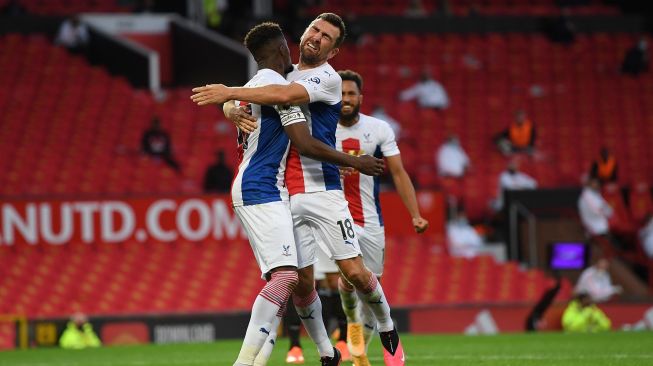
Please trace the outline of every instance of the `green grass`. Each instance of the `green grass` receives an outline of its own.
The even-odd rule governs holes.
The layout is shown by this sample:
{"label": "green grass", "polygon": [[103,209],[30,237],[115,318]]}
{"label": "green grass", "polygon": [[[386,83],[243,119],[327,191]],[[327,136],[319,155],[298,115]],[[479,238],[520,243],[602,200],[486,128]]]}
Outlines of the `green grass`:
{"label": "green grass", "polygon": [[[625,333],[615,333],[580,335],[552,334],[522,334],[491,336],[403,336],[408,365],[475,365],[527,366],[531,365],[556,366],[560,365],[587,366],[616,365],[620,366],[639,365],[653,365],[653,332]],[[0,366],[6,366],[192,366],[209,366],[232,365],[240,346],[239,339],[208,344],[128,346],[76,351],[68,351],[57,349],[36,349],[24,351],[0,352]],[[280,339],[269,365],[274,366],[285,365],[284,360],[288,345],[287,339]],[[306,365],[319,365],[313,344],[307,339],[302,341],[305,349]],[[383,365],[380,343],[376,339],[371,346],[370,359],[373,365]]]}

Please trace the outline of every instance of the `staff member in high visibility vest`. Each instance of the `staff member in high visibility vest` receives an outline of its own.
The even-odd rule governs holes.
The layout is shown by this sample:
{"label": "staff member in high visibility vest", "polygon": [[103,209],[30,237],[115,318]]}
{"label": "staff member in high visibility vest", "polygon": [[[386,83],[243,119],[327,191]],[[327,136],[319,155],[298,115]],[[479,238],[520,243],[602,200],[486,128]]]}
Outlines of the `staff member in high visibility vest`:
{"label": "staff member in high visibility vest", "polygon": [[589,295],[585,293],[579,293],[569,304],[565,310],[562,317],[562,327],[565,332],[585,333],[607,331],[611,330],[611,321],[601,309],[593,303]]}
{"label": "staff member in high visibility vest", "polygon": [[66,349],[79,349],[100,347],[102,344],[99,338],[93,330],[91,325],[88,321],[88,318],[83,313],[75,313],[72,317],[63,333],[62,334],[59,341],[60,347]]}
{"label": "staff member in high visibility vest", "polygon": [[525,152],[530,154],[533,153],[536,135],[536,129],[534,125],[523,110],[518,110],[515,114],[515,120],[503,131],[496,137],[495,141],[499,149],[505,156],[513,153]]}
{"label": "staff member in high visibility vest", "polygon": [[590,172],[590,177],[598,179],[602,183],[615,182],[617,179],[618,169],[616,159],[615,157],[609,149],[605,147],[603,147],[600,152],[599,156],[592,164]]}

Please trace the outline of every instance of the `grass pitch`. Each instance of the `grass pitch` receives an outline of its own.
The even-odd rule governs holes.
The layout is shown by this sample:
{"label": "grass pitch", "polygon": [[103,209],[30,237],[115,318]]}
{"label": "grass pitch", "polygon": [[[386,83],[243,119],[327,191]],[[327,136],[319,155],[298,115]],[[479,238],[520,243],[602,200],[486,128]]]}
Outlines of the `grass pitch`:
{"label": "grass pitch", "polygon": [[[532,365],[553,366],[563,365],[584,366],[616,365],[620,366],[643,365],[653,365],[653,332],[632,333],[618,332],[614,333],[579,335],[557,334],[522,334],[491,336],[461,336],[457,335],[421,336],[402,335],[407,355],[407,365],[475,365],[528,366]],[[53,349],[37,349],[22,351],[0,352],[0,366],[213,366],[232,365],[237,355],[241,343],[240,339],[206,344],[129,346],[76,351]],[[284,361],[288,345],[287,339],[280,339],[268,365],[277,366],[286,365]],[[383,366],[380,341],[375,340],[370,347],[370,359],[373,366]],[[315,348],[308,339],[303,339],[307,365],[319,365]]]}

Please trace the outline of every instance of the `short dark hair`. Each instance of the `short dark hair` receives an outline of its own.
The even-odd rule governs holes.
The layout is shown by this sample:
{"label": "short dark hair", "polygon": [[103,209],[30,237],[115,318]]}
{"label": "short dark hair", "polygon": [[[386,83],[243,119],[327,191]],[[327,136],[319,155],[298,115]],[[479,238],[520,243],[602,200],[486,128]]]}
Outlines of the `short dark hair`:
{"label": "short dark hair", "polygon": [[263,55],[260,54],[269,41],[272,40],[284,37],[282,29],[277,23],[269,22],[264,22],[252,28],[246,35],[243,43],[254,57],[256,61],[260,61]]}
{"label": "short dark hair", "polygon": [[351,81],[355,82],[360,92],[362,93],[363,84],[363,80],[361,75],[358,73],[354,71],[350,70],[340,70],[342,71],[338,71],[338,73],[343,81]]}
{"label": "short dark hair", "polygon": [[334,13],[322,13],[316,17],[316,20],[321,19],[326,21],[339,29],[340,33],[339,37],[335,40],[335,47],[339,47],[347,36],[345,24],[341,17]]}

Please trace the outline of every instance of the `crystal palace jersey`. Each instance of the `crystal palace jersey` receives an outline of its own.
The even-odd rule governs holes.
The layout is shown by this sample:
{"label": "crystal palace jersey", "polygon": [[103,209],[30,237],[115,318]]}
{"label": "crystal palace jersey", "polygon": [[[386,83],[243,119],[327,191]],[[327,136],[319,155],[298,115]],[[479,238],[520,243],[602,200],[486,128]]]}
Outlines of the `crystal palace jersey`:
{"label": "crystal palace jersey", "polygon": [[[396,143],[394,133],[387,122],[360,113],[359,121],[349,128],[339,124],[336,131],[337,149],[346,153],[357,155],[367,154],[379,158],[397,155],[400,153]],[[356,224],[362,226],[383,226],[379,196],[379,177],[373,177],[356,172],[344,178],[344,189],[346,198],[349,204],[349,209]]]}
{"label": "crystal palace jersey", "polygon": [[[238,131],[238,157],[239,163],[237,173],[234,178],[231,191],[233,205],[238,206],[259,204],[271,202],[288,200],[288,192],[284,183],[285,165],[289,148],[289,139],[282,127],[299,122],[305,122],[305,118],[299,107],[294,106],[286,107],[275,107],[250,104],[252,115],[258,118],[256,130],[249,134]],[[256,87],[271,84],[289,84],[280,74],[268,69],[261,69],[244,87]],[[246,103],[236,101],[236,105],[246,105]]]}
{"label": "crystal palace jersey", "polygon": [[[339,116],[341,101],[341,78],[329,64],[326,63],[318,67],[306,70],[298,70],[296,65],[292,72],[287,75],[287,80],[302,85],[308,92],[310,99],[309,104],[300,106],[302,111],[306,117],[312,136],[323,143],[335,148],[335,133]],[[286,182],[290,195],[301,193],[341,189],[338,167],[334,164],[322,162],[299,155],[292,146],[288,158],[286,174]]]}

